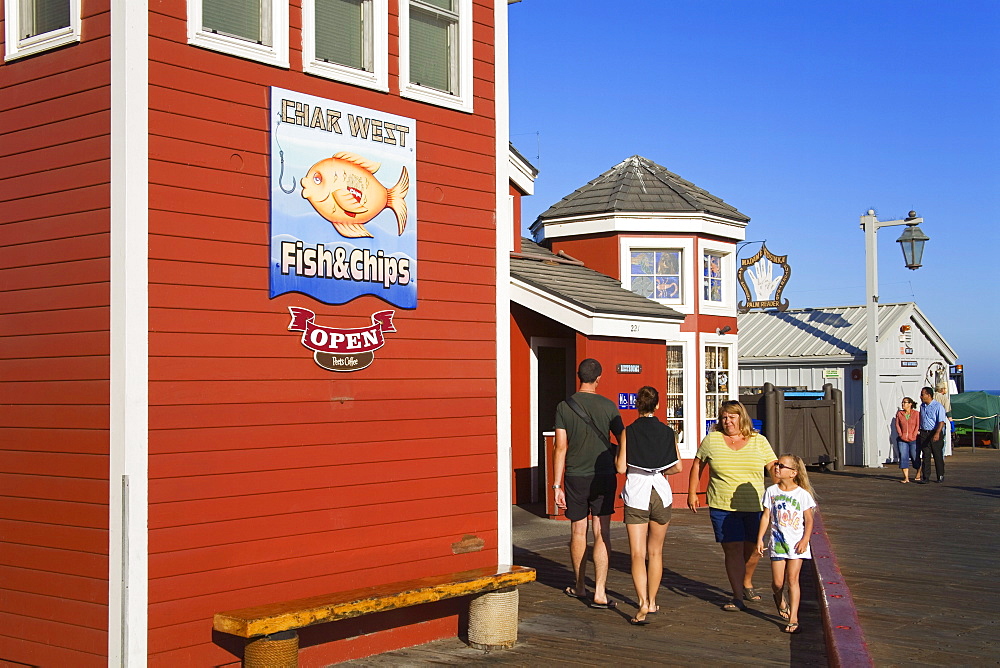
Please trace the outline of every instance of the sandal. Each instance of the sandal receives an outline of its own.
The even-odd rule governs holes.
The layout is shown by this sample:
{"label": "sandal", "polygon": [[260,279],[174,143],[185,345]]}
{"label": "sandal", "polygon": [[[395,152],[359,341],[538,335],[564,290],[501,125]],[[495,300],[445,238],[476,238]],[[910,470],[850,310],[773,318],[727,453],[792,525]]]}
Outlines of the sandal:
{"label": "sandal", "polygon": [[722,606],[722,610],[727,611],[742,611],[746,610],[746,606],[740,601],[735,599],[729,602],[728,602]]}
{"label": "sandal", "polygon": [[789,623],[784,627],[784,632],[790,634],[794,634],[799,632],[799,625],[796,621],[796,623]]}
{"label": "sandal", "polygon": [[788,605],[785,601],[783,595],[779,594],[774,594],[773,597],[778,613],[781,618],[786,620],[789,619],[790,613],[790,609]]}
{"label": "sandal", "polygon": [[762,600],[761,595],[752,587],[743,587],[743,600],[757,602]]}
{"label": "sandal", "polygon": [[574,598],[580,600],[588,600],[586,595],[577,595],[574,586],[567,586],[563,591],[564,595],[568,597]]}

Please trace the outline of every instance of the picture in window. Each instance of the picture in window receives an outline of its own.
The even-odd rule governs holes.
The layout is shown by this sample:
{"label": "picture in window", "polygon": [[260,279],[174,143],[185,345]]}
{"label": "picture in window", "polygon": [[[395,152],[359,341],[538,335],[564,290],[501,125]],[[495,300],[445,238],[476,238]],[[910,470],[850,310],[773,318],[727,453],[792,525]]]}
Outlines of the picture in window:
{"label": "picture in window", "polygon": [[705,353],[705,414],[708,420],[716,417],[722,402],[730,398],[729,382],[731,374],[729,348],[721,346],[705,346]]}
{"label": "picture in window", "polygon": [[640,251],[631,251],[631,290],[635,293],[648,298],[678,300],[681,296],[680,270],[681,263],[680,250],[644,250]]}
{"label": "picture in window", "polygon": [[703,257],[703,279],[704,299],[708,301],[718,302],[722,302],[722,255],[714,253],[705,253]]}

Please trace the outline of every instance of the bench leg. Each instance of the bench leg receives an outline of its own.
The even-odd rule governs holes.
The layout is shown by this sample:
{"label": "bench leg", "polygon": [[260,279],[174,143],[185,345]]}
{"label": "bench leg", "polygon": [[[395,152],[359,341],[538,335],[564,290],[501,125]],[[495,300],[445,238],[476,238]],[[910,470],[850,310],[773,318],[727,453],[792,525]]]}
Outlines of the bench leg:
{"label": "bench leg", "polygon": [[244,668],[297,668],[298,638],[296,631],[285,631],[250,640],[245,646],[243,664]]}
{"label": "bench leg", "polygon": [[489,650],[501,648],[512,648],[517,641],[519,593],[514,586],[476,596],[470,601],[468,640],[468,644],[476,649]]}

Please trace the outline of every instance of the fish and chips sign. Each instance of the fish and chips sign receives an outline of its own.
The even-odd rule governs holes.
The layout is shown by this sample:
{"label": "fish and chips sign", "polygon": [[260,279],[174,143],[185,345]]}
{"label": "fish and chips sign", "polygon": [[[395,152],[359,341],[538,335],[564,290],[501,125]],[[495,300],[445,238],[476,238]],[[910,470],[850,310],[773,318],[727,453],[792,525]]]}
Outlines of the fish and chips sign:
{"label": "fish and chips sign", "polygon": [[[743,259],[737,273],[737,278],[747,300],[738,302],[737,307],[738,313],[746,313],[753,309],[776,309],[783,312],[789,307],[789,300],[781,300],[782,292],[791,275],[791,269],[787,261],[787,255],[775,256],[762,244],[760,251],[752,257]],[[752,294],[747,282],[748,276],[753,287]],[[776,266],[781,274],[774,273]]]}
{"label": "fish and chips sign", "polygon": [[[272,126],[270,152],[270,246],[269,285],[271,298],[290,292],[301,293],[326,304],[340,305],[370,294],[401,309],[415,309],[417,302],[416,120],[274,87],[270,99]],[[374,350],[383,345],[382,332],[394,332],[391,322],[392,310],[372,314],[372,327],[355,330],[339,330],[316,325],[313,319],[293,310],[289,331],[302,331],[302,344],[314,351],[317,364],[335,371],[355,371],[370,365]]]}

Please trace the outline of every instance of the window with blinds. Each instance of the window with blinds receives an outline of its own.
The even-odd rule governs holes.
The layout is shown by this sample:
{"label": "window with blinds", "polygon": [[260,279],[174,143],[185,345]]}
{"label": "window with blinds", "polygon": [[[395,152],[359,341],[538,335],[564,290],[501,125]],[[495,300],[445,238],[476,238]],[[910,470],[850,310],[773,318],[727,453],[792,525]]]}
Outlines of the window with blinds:
{"label": "window with blinds", "polygon": [[402,0],[400,4],[401,52],[401,77],[405,83],[401,90],[402,95],[472,112],[472,81],[471,0]]}
{"label": "window with blinds", "polygon": [[19,30],[21,39],[29,38],[65,28],[70,27],[70,0],[22,0],[20,9],[21,19]]}
{"label": "window with blinds", "polygon": [[270,13],[270,0],[203,0],[202,28],[206,31],[245,40],[266,46],[272,45],[270,23],[267,19]]}
{"label": "window with blinds", "polygon": [[5,39],[5,52],[4,59],[8,61],[78,41],[80,40],[80,0],[5,0],[4,5]]}
{"label": "window with blinds", "polygon": [[365,71],[372,71],[370,38],[365,31],[370,31],[371,15],[371,3],[363,0],[315,0],[315,58],[324,62],[330,62]]}
{"label": "window with blinds", "polygon": [[187,0],[188,14],[188,40],[190,44],[273,65],[288,67],[288,0]]}

